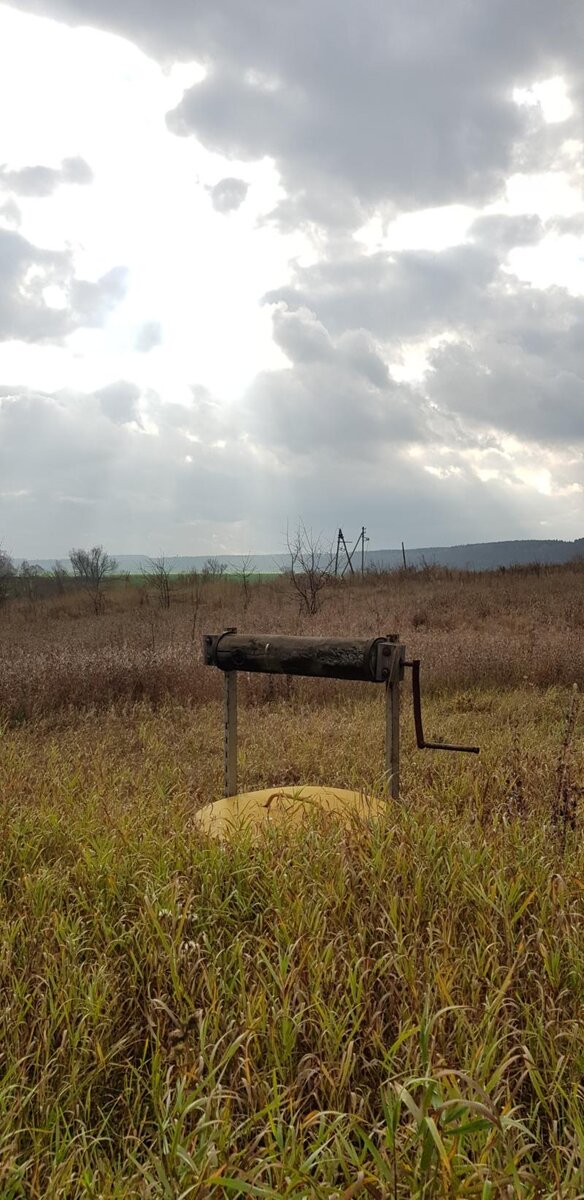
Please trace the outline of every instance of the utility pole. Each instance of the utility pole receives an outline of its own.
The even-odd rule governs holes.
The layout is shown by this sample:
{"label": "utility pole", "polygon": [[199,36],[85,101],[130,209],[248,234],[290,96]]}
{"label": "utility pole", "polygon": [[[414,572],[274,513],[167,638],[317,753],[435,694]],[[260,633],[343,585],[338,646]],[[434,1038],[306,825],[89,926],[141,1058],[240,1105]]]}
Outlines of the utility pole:
{"label": "utility pole", "polygon": [[335,576],[338,576],[339,563],[339,559],[341,548],[343,549],[346,560],[345,565],[340,573],[343,578],[348,568],[353,575],[354,569],[351,561],[355,548],[350,553],[342,529],[339,528],[338,533],[335,560]]}
{"label": "utility pole", "polygon": [[361,574],[363,579],[365,572],[365,543],[370,540],[366,535],[366,528],[367,527],[363,526],[361,532]]}
{"label": "utility pole", "polygon": [[356,574],[353,565],[353,560],[360,545],[361,547],[361,575],[364,576],[365,570],[365,543],[370,540],[366,535],[366,527],[362,525],[361,534],[350,551],[345,537],[341,528],[338,529],[334,571],[336,577],[339,573],[339,562],[342,550],[345,557],[345,564],[340,572],[341,578],[345,576],[348,569],[352,575]]}

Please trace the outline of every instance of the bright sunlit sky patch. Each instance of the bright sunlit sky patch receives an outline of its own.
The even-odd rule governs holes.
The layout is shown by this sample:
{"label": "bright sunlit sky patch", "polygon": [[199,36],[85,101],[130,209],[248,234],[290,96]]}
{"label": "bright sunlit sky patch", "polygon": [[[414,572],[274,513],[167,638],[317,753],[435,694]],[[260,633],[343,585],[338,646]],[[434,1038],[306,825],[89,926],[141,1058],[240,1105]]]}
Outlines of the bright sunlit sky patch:
{"label": "bright sunlit sky patch", "polygon": [[247,0],[172,0],[127,11],[110,0],[21,0],[0,7],[0,540],[16,555],[48,557],[97,539],[116,553],[195,553],[280,550],[287,522],[301,517],[316,530],[366,523],[374,546],[439,544],[511,537],[582,537],[584,489],[584,221],[582,143],[581,7],[569,4],[555,26],[542,0],[467,4],[422,0],[416,19],[406,0],[386,8],[364,0],[357,37],[351,1],[298,0],[293,12]]}
{"label": "bright sunlit sky patch", "polygon": [[[5,382],[25,381],[36,387],[93,389],[122,376],[156,389],[167,398],[184,397],[193,378],[228,399],[236,398],[261,366],[281,365],[282,356],[272,342],[269,313],[259,305],[263,294],[286,278],[288,261],[306,250],[303,234],[278,235],[264,219],[281,194],[277,170],[268,159],[249,164],[229,162],[193,141],[169,134],[164,115],[180,101],[185,83],[201,78],[205,72],[195,64],[164,69],[124,39],[85,28],[75,30],[0,6],[0,105],[17,118],[2,126],[2,158],[12,169],[38,163],[57,166],[67,155],[82,154],[96,176],[90,188],[64,186],[47,199],[20,198],[20,232],[40,247],[72,249],[78,274],[93,280],[119,263],[128,270],[127,296],[99,333],[80,330],[56,353],[31,355],[30,347],[12,342],[0,349],[0,371]],[[248,198],[229,218],[214,210],[207,189],[228,174],[243,178],[250,186]],[[157,321],[164,332],[162,344],[146,358],[133,349],[145,321]]]}

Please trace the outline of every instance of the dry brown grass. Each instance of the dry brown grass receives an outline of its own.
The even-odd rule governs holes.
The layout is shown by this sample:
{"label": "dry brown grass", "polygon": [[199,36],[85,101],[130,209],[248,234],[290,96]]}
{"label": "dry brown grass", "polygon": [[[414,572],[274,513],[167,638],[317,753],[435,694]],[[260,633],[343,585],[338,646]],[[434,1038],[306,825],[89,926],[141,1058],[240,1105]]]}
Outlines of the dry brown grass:
{"label": "dry brown grass", "polygon": [[[156,704],[169,697],[191,703],[203,703],[219,694],[220,679],[201,665],[201,634],[234,625],[243,630],[365,636],[399,631],[411,653],[423,658],[425,689],[531,683],[546,686],[584,681],[584,569],[581,563],[563,567],[476,574],[435,570],[394,573],[330,586],[321,611],[313,618],[299,616],[295,597],[285,578],[255,582],[247,608],[242,587],[236,580],[208,581],[195,594],[191,585],[175,583],[169,611],[160,610],[153,592],[138,584],[117,584],[109,589],[105,614],[96,618],[82,592],[40,601],[14,600],[0,610],[0,713],[13,722],[70,707],[92,709],[144,699]],[[263,680],[256,688],[262,696],[289,694],[283,681]],[[292,684],[294,694],[309,695],[303,682]],[[335,691],[334,685],[322,693],[326,697]]]}
{"label": "dry brown grass", "polygon": [[[255,847],[244,837],[228,847],[209,844],[198,834],[193,812],[220,790],[221,704],[139,703],[90,711],[60,711],[4,730],[0,744],[0,1195],[7,1200],[216,1200],[235,1194],[293,1200],[365,1197],[406,1200],[579,1200],[584,1186],[583,859],[578,830],[562,835],[554,820],[558,760],[565,742],[569,690],[526,687],[513,691],[466,690],[429,698],[428,727],[482,743],[481,759],[415,753],[410,722],[404,728],[403,803],[389,803],[385,820],[344,830],[324,820],[288,837],[272,831]],[[382,765],[383,700],[376,689],[351,685],[319,706],[315,680],[312,706],[300,697],[241,707],[241,778],[244,786],[309,780],[375,787]],[[582,779],[582,743],[575,742],[570,771]]]}
{"label": "dry brown grass", "polygon": [[[235,581],[206,584],[195,612],[190,588],[176,586],[170,611],[164,613],[137,586],[112,588],[105,614],[96,619],[78,594],[35,604],[19,600],[0,612],[0,1195],[3,1200],[219,1200],[229,1194],[292,1200],[458,1200],[580,1200],[584,1192],[584,971],[584,861],[580,787],[584,774],[581,718],[570,684],[583,679],[581,568],[470,576],[428,571],[336,587],[314,621],[301,620],[283,579],[258,584],[247,612]],[[193,814],[220,791],[222,727],[219,673],[200,664],[200,635],[233,624],[249,629],[362,635],[398,631],[425,662],[427,732],[455,742],[481,743],[481,758],[415,752],[411,717],[404,702],[402,801],[378,821],[344,829],[319,819],[297,833],[271,830],[256,846],[243,836],[226,847],[203,840]],[[383,766],[383,691],[367,685],[241,678],[239,779],[243,788],[310,782],[378,790]]]}

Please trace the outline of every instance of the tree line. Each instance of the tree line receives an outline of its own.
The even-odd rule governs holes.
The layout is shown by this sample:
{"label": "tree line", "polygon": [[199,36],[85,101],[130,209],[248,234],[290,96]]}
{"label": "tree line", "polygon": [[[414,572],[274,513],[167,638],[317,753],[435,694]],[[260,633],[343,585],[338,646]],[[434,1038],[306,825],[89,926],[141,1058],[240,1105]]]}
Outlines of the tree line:
{"label": "tree line", "polygon": [[[119,572],[119,563],[100,545],[89,549],[73,548],[69,553],[69,566],[59,559],[49,571],[38,564],[23,560],[17,567],[11,557],[0,545],[0,605],[11,597],[19,597],[34,601],[49,593],[63,595],[71,586],[84,589],[96,614],[100,614],[104,607],[105,583]],[[162,555],[147,560],[141,571],[141,575],[157,594],[161,607],[169,608],[171,600],[171,579],[173,575],[173,561]],[[230,569],[229,564],[211,556],[205,562],[200,573],[201,580],[221,578]],[[241,577],[247,601],[252,576],[252,559],[248,555],[239,568],[232,568],[233,573]],[[196,571],[188,572],[188,582],[200,574]]]}
{"label": "tree line", "polygon": [[[62,595],[71,585],[84,590],[96,615],[103,611],[105,603],[104,593],[106,581],[118,573],[118,562],[100,545],[88,549],[74,548],[69,551],[70,569],[59,559],[49,571],[24,559],[17,568],[10,556],[0,545],[0,605],[13,595],[35,601],[50,592]],[[333,552],[301,522],[294,533],[287,535],[288,566],[278,569],[288,578],[301,612],[313,616],[322,606],[323,592],[332,579]],[[219,579],[228,572],[237,578],[243,590],[244,611],[248,608],[252,594],[251,590],[255,574],[252,555],[245,555],[237,566],[209,556],[200,572],[188,572],[188,582]],[[140,574],[155,592],[161,608],[169,608],[171,603],[171,582],[174,562],[163,554],[147,560]]]}

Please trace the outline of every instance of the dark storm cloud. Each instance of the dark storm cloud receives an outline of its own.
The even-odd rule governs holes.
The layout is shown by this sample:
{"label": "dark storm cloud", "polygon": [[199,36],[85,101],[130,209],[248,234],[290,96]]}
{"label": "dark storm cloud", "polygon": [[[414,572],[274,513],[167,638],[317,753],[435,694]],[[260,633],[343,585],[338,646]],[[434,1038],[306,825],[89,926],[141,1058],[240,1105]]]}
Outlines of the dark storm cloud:
{"label": "dark storm cloud", "polygon": [[226,177],[209,189],[214,209],[221,213],[228,213],[237,210],[245,200],[250,186],[244,180],[233,177]]}
{"label": "dark storm cloud", "polygon": [[[68,251],[51,251],[34,245],[16,231],[0,229],[0,340],[17,339],[28,341],[58,340],[80,326],[100,326],[110,310],[123,298],[126,285],[126,270],[117,266],[95,282],[76,278],[71,255]],[[56,291],[55,297],[48,289]]]}
{"label": "dark storm cloud", "polygon": [[59,168],[54,168],[43,165],[33,165],[13,170],[5,166],[0,166],[0,186],[16,195],[24,197],[48,197],[62,184],[90,184],[93,179],[93,173],[88,163],[80,155],[63,159]]}

